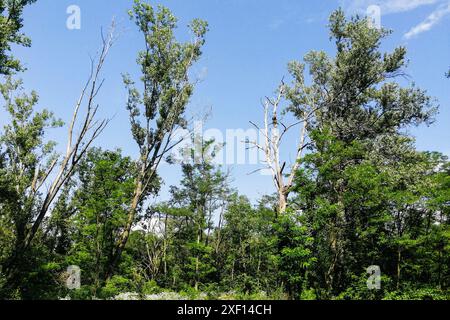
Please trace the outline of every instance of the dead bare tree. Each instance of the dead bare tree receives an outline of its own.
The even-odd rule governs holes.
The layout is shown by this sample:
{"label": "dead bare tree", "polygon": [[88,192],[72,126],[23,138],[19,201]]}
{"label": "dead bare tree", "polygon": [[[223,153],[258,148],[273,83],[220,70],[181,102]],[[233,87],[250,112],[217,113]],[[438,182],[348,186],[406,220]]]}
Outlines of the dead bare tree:
{"label": "dead bare tree", "polygon": [[[285,84],[283,79],[277,90],[276,97],[272,98],[267,97],[261,102],[264,110],[264,123],[263,128],[251,121],[250,122],[260,133],[263,141],[247,141],[251,148],[255,148],[261,151],[264,155],[266,167],[255,170],[269,169],[278,195],[278,214],[282,214],[286,211],[288,198],[294,181],[295,175],[300,166],[304,150],[309,146],[308,137],[308,130],[311,120],[318,110],[314,99],[309,89],[304,84],[304,79],[297,74],[292,88]],[[282,159],[280,150],[283,140],[288,132],[292,129],[297,127],[301,127],[297,137],[298,143],[296,147],[295,160],[290,166]],[[283,122],[282,115],[287,111],[294,111],[298,121],[288,125]],[[286,102],[290,102],[286,108],[281,105]],[[302,98],[295,100],[294,97],[300,97]],[[291,167],[288,172],[287,167]]]}
{"label": "dead bare tree", "polygon": [[[102,132],[109,123],[109,119],[96,120],[96,116],[99,106],[95,103],[95,99],[103,85],[105,79],[100,79],[100,74],[107,56],[115,40],[115,23],[113,22],[107,35],[101,34],[102,40],[102,47],[98,54],[97,58],[91,58],[91,68],[89,76],[76,103],[71,121],[68,127],[68,136],[66,152],[62,159],[56,156],[45,172],[41,172],[39,165],[36,169],[30,192],[33,198],[42,190],[44,185],[49,184],[49,186],[44,193],[44,199],[39,209],[38,214],[31,227],[27,232],[21,250],[28,248],[40,227],[46,215],[50,210],[52,204],[58,196],[59,192],[72,176],[77,165],[94,141]],[[74,134],[75,126],[80,123],[80,133]],[[85,105],[85,110],[83,115],[81,115],[83,105]],[[50,182],[51,177],[55,177]]]}

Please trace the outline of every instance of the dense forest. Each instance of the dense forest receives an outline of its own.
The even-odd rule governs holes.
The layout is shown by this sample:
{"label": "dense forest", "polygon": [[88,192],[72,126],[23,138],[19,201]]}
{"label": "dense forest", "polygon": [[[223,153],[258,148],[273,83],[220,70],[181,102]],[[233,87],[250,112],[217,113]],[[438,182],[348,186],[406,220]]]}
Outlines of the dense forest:
{"label": "dense forest", "polygon": [[[73,118],[65,124],[52,111],[38,108],[38,92],[25,92],[20,74],[27,72],[14,53],[16,46],[31,46],[31,39],[22,33],[23,11],[37,0],[0,0],[0,101],[8,117],[0,133],[0,298],[8,299],[322,299],[450,299],[450,165],[446,156],[437,152],[419,152],[407,128],[434,123],[439,103],[424,90],[404,81],[408,62],[406,49],[400,46],[391,52],[382,52],[381,45],[392,31],[371,27],[365,17],[347,17],[340,8],[330,15],[328,27],[335,54],[331,56],[322,51],[310,51],[302,61],[287,62],[286,76],[274,93],[263,101],[263,112],[248,120],[266,137],[261,141],[245,141],[249,148],[256,148],[263,154],[274,185],[273,192],[254,202],[230,186],[230,172],[212,160],[223,145],[194,135],[187,137],[201,147],[187,151],[181,162],[169,157],[179,143],[173,134],[177,128],[191,128],[185,112],[197,84],[189,72],[202,55],[209,28],[206,20],[193,20],[186,30],[177,26],[177,19],[168,8],[137,0],[131,6],[129,15],[142,36],[141,51],[135,53],[141,75],[138,79],[124,73],[123,84],[129,95],[123,106],[129,113],[130,138],[139,151],[136,158],[123,154],[120,149],[105,150],[94,143],[111,121],[98,116],[96,98],[102,87],[102,71],[117,38],[113,27],[99,38],[102,49],[92,63],[90,74],[73,112]],[[298,158],[291,167],[282,161],[282,138],[291,127],[282,123],[285,116],[293,118],[300,132],[298,146],[292,146]],[[148,201],[160,193],[165,177],[160,174],[160,165],[164,160],[182,169],[182,180],[171,188],[168,201]],[[59,126],[67,129],[65,153],[56,152],[56,143],[47,138],[48,131]],[[68,266],[78,266],[81,271],[81,285],[75,288],[67,287]],[[178,31],[189,33],[191,38],[188,42],[178,41]]]}

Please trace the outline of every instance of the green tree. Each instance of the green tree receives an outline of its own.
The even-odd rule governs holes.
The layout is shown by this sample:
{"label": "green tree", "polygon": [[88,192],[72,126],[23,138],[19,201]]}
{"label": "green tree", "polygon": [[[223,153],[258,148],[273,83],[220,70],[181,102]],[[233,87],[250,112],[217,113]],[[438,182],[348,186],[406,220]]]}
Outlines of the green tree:
{"label": "green tree", "polygon": [[273,291],[277,289],[276,278],[277,269],[273,257],[276,252],[272,239],[274,234],[272,224],[275,219],[276,211],[265,208],[263,205],[254,208],[246,197],[233,194],[228,203],[223,216],[223,224],[222,228],[216,231],[216,246],[217,250],[216,257],[221,283],[223,290],[236,290],[246,293],[252,293],[260,291]]}
{"label": "green tree", "polygon": [[17,287],[24,276],[19,266],[25,267],[29,271],[31,266],[28,255],[21,255],[20,249],[25,241],[30,226],[38,214],[41,203],[38,192],[40,183],[51,167],[55,157],[54,149],[55,143],[51,141],[45,141],[45,132],[51,128],[61,126],[61,122],[54,117],[53,113],[47,110],[35,113],[34,108],[38,101],[37,93],[33,92],[29,95],[22,93],[22,81],[14,81],[10,76],[5,83],[0,85],[0,90],[5,102],[5,106],[11,120],[10,124],[5,126],[3,134],[0,138],[0,144],[3,148],[3,166],[1,170],[3,184],[1,210],[2,233],[7,237],[2,244],[6,251],[0,264],[3,268],[2,272],[8,274],[9,280],[8,287]]}
{"label": "green tree", "polygon": [[116,245],[109,275],[111,276],[120,259],[121,254],[126,245],[132,227],[135,222],[141,204],[149,194],[156,191],[154,185],[157,178],[157,169],[164,156],[181,141],[175,141],[174,133],[177,128],[186,126],[186,121],[183,116],[187,104],[193,92],[194,85],[189,78],[189,69],[201,57],[201,49],[205,41],[204,37],[207,30],[207,23],[201,20],[196,19],[192,21],[189,27],[193,35],[193,41],[185,43],[178,42],[175,38],[174,31],[177,21],[169,9],[161,6],[156,10],[150,5],[140,0],[135,0],[133,9],[129,13],[131,18],[137,25],[144,38],[145,50],[139,53],[137,61],[142,73],[140,80],[144,88],[141,94],[129,76],[124,76],[124,82],[128,92],[128,98],[127,109],[130,114],[132,135],[138,146],[140,155],[137,162],[138,172],[135,184],[134,196],[130,206],[127,223]]}
{"label": "green tree", "polygon": [[[120,151],[103,151],[99,149],[91,149],[81,163],[77,171],[77,181],[70,204],[72,216],[67,217],[70,228],[71,244],[66,257],[67,265],[79,265],[83,274],[83,283],[91,285],[91,293],[93,297],[98,296],[105,283],[106,277],[113,252],[114,246],[122,229],[126,224],[127,212],[128,208],[124,205],[130,202],[134,190],[135,168],[130,158],[122,156]],[[130,273],[129,269],[124,271]]]}
{"label": "green tree", "polygon": [[[68,142],[66,152],[62,157],[54,152],[55,142],[47,140],[45,136],[51,128],[62,127],[62,122],[54,117],[53,113],[45,109],[39,113],[35,111],[38,101],[38,95],[33,90],[30,95],[23,92],[21,80],[14,80],[11,75],[6,77],[6,82],[0,85],[0,90],[10,122],[4,127],[4,131],[0,137],[0,152],[2,156],[4,179],[11,186],[4,188],[8,195],[0,206],[6,208],[2,213],[6,230],[13,230],[12,235],[13,244],[5,244],[6,248],[11,248],[9,257],[2,264],[2,272],[7,274],[10,288],[18,288],[24,276],[20,274],[22,266],[29,271],[34,267],[27,256],[33,245],[34,239],[42,236],[42,230],[53,205],[68,182],[83,155],[107,125],[108,120],[96,121],[95,116],[99,107],[95,103],[95,98],[101,86],[98,80],[102,67],[113,41],[112,31],[107,37],[103,37],[103,44],[101,52],[96,62],[92,61],[91,74],[76,105],[73,117],[68,129]],[[76,136],[73,132],[78,121],[82,121],[81,130]],[[86,101],[86,110],[82,116],[80,109]]]}
{"label": "green tree", "polygon": [[[215,269],[213,261],[214,245],[215,216],[225,204],[229,195],[228,176],[221,167],[214,163],[216,154],[222,146],[215,144],[213,140],[204,141],[201,137],[192,137],[193,146],[183,150],[183,158],[181,163],[182,173],[182,179],[179,187],[173,185],[170,190],[171,198],[169,202],[158,206],[154,208],[155,212],[164,214],[165,243],[170,239],[175,260],[171,263],[177,265],[170,268],[169,273],[181,270],[186,273],[184,280],[197,290],[199,285],[211,280],[211,275]],[[168,261],[162,262],[166,266]]]}
{"label": "green tree", "polygon": [[[380,51],[381,41],[391,32],[368,27],[367,20],[357,18],[347,21],[342,11],[337,11],[330,16],[330,26],[331,38],[335,41],[336,49],[336,56],[332,59],[323,52],[310,52],[305,59],[308,64],[313,81],[311,89],[314,93],[318,110],[316,118],[318,128],[328,126],[332,130],[332,134],[343,141],[350,142],[356,139],[369,139],[377,144],[381,136],[397,134],[400,129],[410,125],[431,122],[436,109],[434,102],[423,90],[413,87],[401,87],[396,79],[403,74],[406,66],[406,48],[398,47],[390,53],[384,53]],[[302,112],[302,103],[295,105],[294,112]]]}
{"label": "green tree", "polygon": [[[394,243],[401,235],[385,225],[399,225],[417,212],[417,206],[422,205],[421,197],[425,196],[421,181],[429,174],[422,168],[429,168],[433,163],[415,151],[411,140],[400,131],[407,126],[431,122],[436,109],[431,98],[424,91],[413,87],[401,87],[395,78],[404,73],[406,51],[402,46],[389,53],[382,53],[379,48],[388,31],[369,28],[365,19],[355,18],[347,21],[342,11],[338,10],[330,16],[330,32],[336,46],[336,56],[332,58],[321,52],[312,51],[305,56],[313,84],[292,89],[288,93],[292,103],[290,110],[302,120],[306,110],[315,110],[308,127],[310,152],[304,159],[296,181],[297,205],[305,214],[308,227],[315,240],[313,255],[317,260],[315,281],[319,296],[336,295],[343,291],[371,265],[379,264],[395,278],[392,266],[396,259],[385,259],[385,255],[399,255],[400,248],[389,253],[388,244]],[[303,79],[304,64],[294,62],[289,65],[295,77]]]}
{"label": "green tree", "polygon": [[35,2],[37,0],[0,0],[0,75],[10,75],[15,72],[24,70],[23,69],[20,63],[11,53],[11,46],[14,45],[30,46],[31,42],[29,38],[24,35],[21,31],[23,24],[22,14],[25,7]]}

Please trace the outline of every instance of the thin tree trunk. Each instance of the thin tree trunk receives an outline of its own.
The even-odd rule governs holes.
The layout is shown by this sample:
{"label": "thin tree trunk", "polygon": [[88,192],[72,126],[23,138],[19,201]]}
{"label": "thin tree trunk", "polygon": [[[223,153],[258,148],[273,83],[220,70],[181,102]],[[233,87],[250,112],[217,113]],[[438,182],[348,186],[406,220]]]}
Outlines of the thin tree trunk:
{"label": "thin tree trunk", "polygon": [[142,180],[139,176],[137,179],[135,191],[131,206],[129,210],[128,216],[127,223],[121,236],[118,242],[110,264],[108,272],[106,276],[106,280],[110,279],[113,275],[116,267],[120,259],[122,253],[125,247],[129,237],[135,218],[137,212],[137,208],[142,194]]}
{"label": "thin tree trunk", "polygon": [[289,193],[284,190],[280,190],[279,195],[279,201],[278,212],[280,215],[286,212],[287,206],[288,194]]}
{"label": "thin tree trunk", "polygon": [[402,248],[398,247],[397,252],[397,281],[396,286],[397,292],[400,288],[400,284],[401,272],[401,249]]}

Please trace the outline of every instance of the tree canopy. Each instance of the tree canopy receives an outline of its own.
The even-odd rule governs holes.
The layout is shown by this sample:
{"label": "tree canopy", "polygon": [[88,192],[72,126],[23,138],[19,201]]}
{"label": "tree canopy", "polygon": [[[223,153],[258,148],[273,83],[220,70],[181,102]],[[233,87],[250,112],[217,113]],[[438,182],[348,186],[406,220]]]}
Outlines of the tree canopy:
{"label": "tree canopy", "polygon": [[[139,76],[136,80],[124,70],[123,81],[128,98],[124,108],[129,113],[130,141],[138,148],[137,156],[131,157],[119,149],[110,150],[93,146],[94,142],[108,124],[108,119],[97,119],[98,106],[95,99],[103,83],[99,78],[108,53],[116,39],[113,32],[102,38],[102,48],[97,59],[93,59],[90,76],[75,106],[73,118],[68,124],[66,153],[58,154],[55,142],[48,138],[49,130],[65,125],[54,112],[38,107],[38,92],[25,93],[17,74],[24,69],[12,52],[12,45],[29,46],[32,42],[21,33],[23,9],[35,1],[0,0],[0,94],[8,119],[0,135],[0,299],[156,299],[160,298],[235,299],[450,299],[450,165],[445,155],[431,151],[419,151],[407,128],[433,123],[439,104],[423,89],[402,80],[407,71],[407,50],[402,45],[386,53],[381,48],[390,31],[371,27],[366,18],[356,17],[347,18],[341,9],[331,13],[328,25],[333,51],[309,51],[303,60],[288,62],[286,79],[277,88],[276,97],[264,100],[263,128],[258,126],[256,119],[248,119],[264,136],[263,143],[244,141],[263,152],[275,187],[274,192],[253,201],[232,187],[232,171],[214,161],[224,145],[193,133],[186,112],[197,82],[192,76],[192,67],[201,59],[208,27],[207,22],[195,18],[187,27],[192,39],[180,41],[176,18],[165,6],[155,7],[142,0],[135,0],[129,14],[142,38],[142,50],[137,53]],[[285,132],[301,124],[298,144],[293,149],[296,159],[288,171],[281,145]],[[165,202],[158,197],[166,180],[159,167],[165,159],[167,164],[180,169],[181,176],[178,184],[170,185]],[[82,280],[78,288],[67,287],[68,266],[80,267]],[[378,287],[368,285],[374,269],[379,271]],[[179,148],[183,159],[177,159],[170,153]],[[178,128],[190,133],[181,138],[175,134]],[[291,126],[283,122],[286,115],[295,120]],[[181,148],[181,142],[190,141],[189,147]]]}

